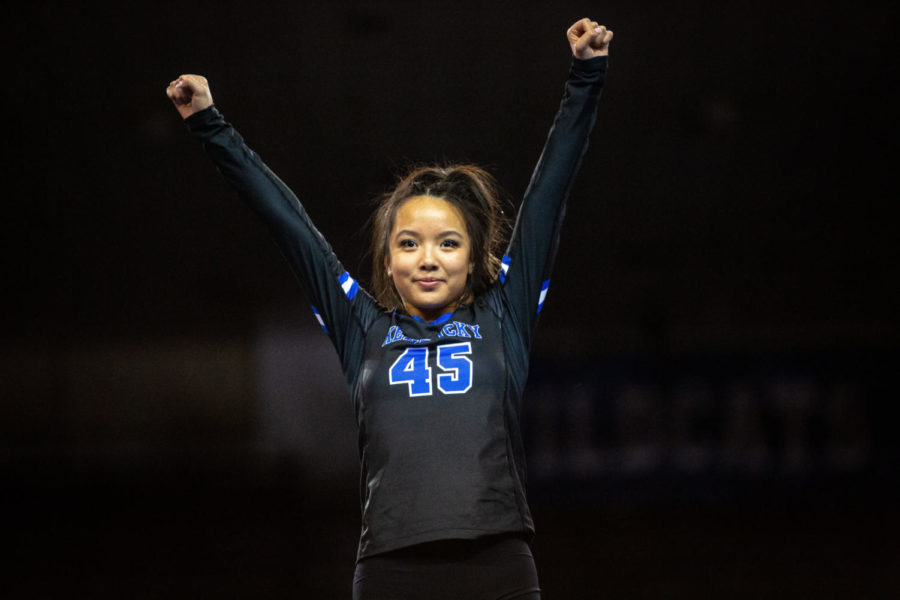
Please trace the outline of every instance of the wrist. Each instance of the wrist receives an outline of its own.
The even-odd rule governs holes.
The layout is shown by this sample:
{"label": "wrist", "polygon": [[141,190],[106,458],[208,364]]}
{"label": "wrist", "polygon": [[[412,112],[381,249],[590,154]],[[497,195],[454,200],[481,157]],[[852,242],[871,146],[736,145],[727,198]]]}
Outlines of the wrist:
{"label": "wrist", "polygon": [[572,70],[579,73],[590,74],[606,71],[608,66],[608,55],[602,55],[584,59],[573,56],[572,66]]}

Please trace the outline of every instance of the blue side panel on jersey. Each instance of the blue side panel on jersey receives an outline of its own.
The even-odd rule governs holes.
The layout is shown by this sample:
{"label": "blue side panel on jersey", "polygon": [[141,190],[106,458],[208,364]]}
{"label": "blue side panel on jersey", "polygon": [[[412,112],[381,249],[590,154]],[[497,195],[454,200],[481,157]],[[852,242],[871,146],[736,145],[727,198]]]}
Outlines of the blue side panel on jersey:
{"label": "blue side panel on jersey", "polygon": [[329,333],[323,319],[321,315],[315,306],[311,306],[313,312],[317,320],[322,328],[327,335]]}
{"label": "blue side panel on jersey", "polygon": [[540,314],[545,301],[550,282],[550,279],[543,282],[537,308],[537,313]]}
{"label": "blue side panel on jersey", "polygon": [[344,292],[351,301],[353,299],[358,291],[359,287],[358,283],[345,271],[339,278],[339,282]]}
{"label": "blue side panel on jersey", "polygon": [[507,273],[511,263],[511,258],[507,255],[503,255],[501,263],[501,268],[499,274],[499,279],[501,283],[505,283]]}

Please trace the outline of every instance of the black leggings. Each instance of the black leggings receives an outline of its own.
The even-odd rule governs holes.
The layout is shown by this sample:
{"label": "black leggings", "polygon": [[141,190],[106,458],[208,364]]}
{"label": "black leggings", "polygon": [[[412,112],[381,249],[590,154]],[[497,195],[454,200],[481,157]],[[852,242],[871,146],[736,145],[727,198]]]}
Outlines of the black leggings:
{"label": "black leggings", "polygon": [[517,536],[494,536],[475,540],[448,540],[417,545],[363,559],[357,563],[353,585],[353,600],[540,600],[540,589],[534,561],[527,543]]}

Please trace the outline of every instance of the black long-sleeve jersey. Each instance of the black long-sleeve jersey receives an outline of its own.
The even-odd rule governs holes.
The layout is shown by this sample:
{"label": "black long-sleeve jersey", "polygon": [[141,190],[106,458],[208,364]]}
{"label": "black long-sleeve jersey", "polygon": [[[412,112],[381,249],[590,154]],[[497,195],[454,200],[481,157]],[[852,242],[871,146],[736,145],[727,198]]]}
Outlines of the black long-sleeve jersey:
{"label": "black long-sleeve jersey", "polygon": [[430,323],[401,312],[387,313],[345,270],[292,191],[268,168],[213,106],[186,119],[189,130],[201,140],[218,169],[266,224],[312,302],[314,312],[338,352],[356,413],[361,467],[360,487],[362,522],[358,558],[439,539],[471,539],[498,533],[533,534],[533,525],[525,494],[525,458],[519,424],[522,394],[526,379],[532,334],[545,299],[569,190],[586,148],[607,66],[606,57],[573,61],[562,103],[525,195],[499,277],[487,293]]}

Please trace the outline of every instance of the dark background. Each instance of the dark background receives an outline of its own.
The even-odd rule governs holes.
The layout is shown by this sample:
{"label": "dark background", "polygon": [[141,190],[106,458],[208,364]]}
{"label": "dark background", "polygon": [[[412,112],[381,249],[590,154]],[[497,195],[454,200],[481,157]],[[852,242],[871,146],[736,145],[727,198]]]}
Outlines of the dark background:
{"label": "dark background", "polygon": [[354,420],[331,352],[278,251],[186,133],[163,90],[181,72],[206,75],[219,108],[301,199],[348,269],[367,281],[365,224],[375,198],[407,164],[462,159],[487,166],[515,198],[523,192],[560,97],[570,55],[563,32],[578,17],[591,16],[615,30],[609,76],[590,150],[572,194],[557,267],[536,343],[525,428],[530,441],[531,495],[539,532],[534,545],[546,598],[645,597],[873,597],[897,594],[897,376],[896,190],[896,11],[886,3],[702,2],[687,3],[276,2],[41,4],[8,10],[3,43],[5,114],[4,306],[0,345],[0,490],[6,560],[0,591],[6,597],[349,597],[358,522]]}

